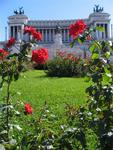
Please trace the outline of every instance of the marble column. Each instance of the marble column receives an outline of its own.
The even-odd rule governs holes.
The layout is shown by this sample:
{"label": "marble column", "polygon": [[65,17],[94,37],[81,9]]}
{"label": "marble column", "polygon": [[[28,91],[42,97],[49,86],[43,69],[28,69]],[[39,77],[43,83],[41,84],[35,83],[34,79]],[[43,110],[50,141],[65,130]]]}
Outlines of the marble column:
{"label": "marble column", "polygon": [[49,41],[48,40],[47,33],[47,28],[45,31],[45,42]]}
{"label": "marble column", "polygon": [[[102,32],[102,39],[104,39],[104,32]],[[104,28],[103,24],[101,24],[101,27]]]}
{"label": "marble column", "polygon": [[49,42],[51,42],[51,29],[49,29]]}
{"label": "marble column", "polygon": [[[99,38],[101,41],[102,37],[102,33],[103,32],[99,31]],[[99,24],[99,27],[102,27],[102,24]]]}
{"label": "marble column", "polygon": [[[98,39],[98,30],[96,30],[96,39]],[[95,24],[95,26],[98,26],[98,24]]]}
{"label": "marble column", "polygon": [[[98,31],[98,39],[100,39],[100,31]],[[100,25],[101,24],[97,24],[98,28]]]}
{"label": "marble column", "polygon": [[52,41],[54,41],[55,31],[56,30],[52,29]]}
{"label": "marble column", "polygon": [[55,28],[53,31],[53,38],[55,35]]}
{"label": "marble column", "polygon": [[51,29],[51,43],[53,40],[53,29]]}
{"label": "marble column", "polygon": [[49,35],[49,29],[47,29],[47,43],[48,43],[50,38]]}
{"label": "marble column", "polygon": [[15,26],[15,39],[17,40],[18,35],[17,30],[18,26]]}
{"label": "marble column", "polygon": [[65,42],[67,42],[67,29],[65,29]]}
{"label": "marble column", "polygon": [[110,24],[107,24],[107,30],[108,40],[110,37]]}
{"label": "marble column", "polygon": [[13,38],[15,38],[15,26],[13,26]]}
{"label": "marble column", "polygon": [[9,39],[11,36],[11,26],[9,26]]}
{"label": "marble column", "polygon": [[68,42],[68,29],[66,29],[66,42]]}
{"label": "marble column", "polygon": [[67,29],[67,37],[68,37],[67,41],[70,42],[69,31],[69,29]]}
{"label": "marble column", "polygon": [[104,30],[103,34],[104,32],[104,40],[106,38],[105,33],[105,24],[103,24]]}
{"label": "marble column", "polygon": [[44,30],[42,28],[42,42],[44,42]]}
{"label": "marble column", "polygon": [[106,40],[108,37],[107,28],[107,24],[105,24],[105,36]]}
{"label": "marble column", "polygon": [[64,28],[63,33],[63,41],[65,42],[66,37],[65,34],[66,36],[65,30]]}
{"label": "marble column", "polygon": [[113,24],[111,24],[111,37],[113,40]]}
{"label": "marble column", "polygon": [[20,42],[21,42],[22,38],[22,26],[17,26],[17,41]]}
{"label": "marble column", "polygon": [[55,34],[55,29],[53,29],[53,40],[54,42]]}
{"label": "marble column", "polygon": [[24,29],[24,25],[22,25],[21,28],[21,37],[23,40]]}

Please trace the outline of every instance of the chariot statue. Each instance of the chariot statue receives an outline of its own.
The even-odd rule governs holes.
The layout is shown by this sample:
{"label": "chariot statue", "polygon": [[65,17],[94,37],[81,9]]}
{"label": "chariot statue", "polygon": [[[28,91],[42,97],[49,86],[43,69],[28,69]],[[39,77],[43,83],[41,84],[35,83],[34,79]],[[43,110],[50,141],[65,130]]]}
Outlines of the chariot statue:
{"label": "chariot statue", "polygon": [[95,5],[95,7],[93,9],[94,12],[103,12],[104,10],[104,8],[99,6],[100,5]]}
{"label": "chariot statue", "polygon": [[17,16],[17,14],[21,15],[25,13],[24,12],[23,7],[20,7],[19,10],[14,10],[14,14],[16,14]]}

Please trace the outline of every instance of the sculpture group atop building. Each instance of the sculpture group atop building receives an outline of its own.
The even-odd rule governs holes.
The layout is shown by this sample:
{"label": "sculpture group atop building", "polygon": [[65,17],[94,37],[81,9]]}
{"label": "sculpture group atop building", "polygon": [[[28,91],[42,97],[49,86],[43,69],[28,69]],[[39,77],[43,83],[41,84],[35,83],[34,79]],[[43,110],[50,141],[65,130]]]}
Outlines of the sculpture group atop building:
{"label": "sculpture group atop building", "polygon": [[104,10],[104,8],[99,6],[100,5],[95,5],[95,7],[93,9],[94,12],[103,12]]}
{"label": "sculpture group atop building", "polygon": [[17,14],[21,15],[25,13],[24,12],[23,7],[20,7],[18,12],[18,10],[14,10],[14,14],[16,14],[17,16]]}

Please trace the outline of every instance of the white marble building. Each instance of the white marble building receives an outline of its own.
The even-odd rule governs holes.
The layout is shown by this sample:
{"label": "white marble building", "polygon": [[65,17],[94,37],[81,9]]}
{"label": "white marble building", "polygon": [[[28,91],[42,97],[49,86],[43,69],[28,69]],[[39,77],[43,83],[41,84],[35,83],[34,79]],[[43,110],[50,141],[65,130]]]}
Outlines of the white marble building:
{"label": "white marble building", "polygon": [[[62,29],[62,37],[63,43],[69,43],[71,40],[69,36],[69,32],[68,28],[70,24],[75,22],[76,20],[77,19],[63,20],[34,20],[28,19],[28,17],[22,13],[18,13],[16,14],[8,17],[9,36],[10,37],[15,37],[17,40],[18,32],[21,32],[21,38],[23,34],[23,29],[25,24],[26,25],[32,26],[36,28],[42,33],[43,37],[43,39],[41,43],[43,44],[48,43],[46,44],[53,43],[54,33],[55,35],[55,29],[58,24]],[[87,25],[100,26],[106,27],[105,28],[105,32],[102,33],[98,32],[96,34],[96,38],[101,39],[109,39],[110,37],[110,16],[109,14],[99,10],[99,7],[98,10],[90,14],[88,18],[87,19],[83,19]]]}
{"label": "white marble building", "polygon": [[[8,27],[9,33],[8,31],[9,37],[13,37],[18,41],[19,39],[23,39],[23,29],[25,25],[27,25],[32,26],[36,28],[41,32],[43,36],[43,40],[41,42],[37,42],[40,44],[38,45],[44,46],[48,48],[50,48],[52,44],[54,44],[56,26],[60,26],[61,28],[62,43],[67,47],[69,47],[69,44],[72,40],[70,36],[69,35],[69,25],[73,23],[78,19],[60,20],[32,20],[27,17],[24,13],[25,12],[21,11],[22,8],[20,8],[20,11],[16,11],[14,15],[8,17]],[[89,26],[89,25],[96,26],[101,26],[105,28],[105,32],[102,32],[96,31],[94,34],[95,39],[102,40],[110,40],[111,38],[111,31],[110,18],[110,14],[104,12],[102,7],[99,7],[99,5],[95,5],[93,12],[85,19],[83,19],[85,23]],[[84,45],[78,45],[77,48],[86,49],[87,49],[88,43],[87,41]]]}

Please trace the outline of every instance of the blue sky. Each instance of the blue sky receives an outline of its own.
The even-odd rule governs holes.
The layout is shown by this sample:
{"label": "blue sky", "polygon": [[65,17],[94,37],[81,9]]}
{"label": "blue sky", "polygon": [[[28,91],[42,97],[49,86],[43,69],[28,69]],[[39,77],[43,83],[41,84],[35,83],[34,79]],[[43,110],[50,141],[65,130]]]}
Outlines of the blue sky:
{"label": "blue sky", "polygon": [[94,4],[98,4],[103,7],[104,7],[104,11],[109,13],[110,15],[111,13],[111,21],[113,24],[113,0],[0,0],[0,37],[0,41],[5,39],[5,26],[7,26],[7,17],[11,15],[13,15],[13,10],[16,9],[17,9],[22,6],[24,7],[25,14],[30,18],[28,19],[75,19],[86,18],[88,17],[91,12],[92,14]]}

